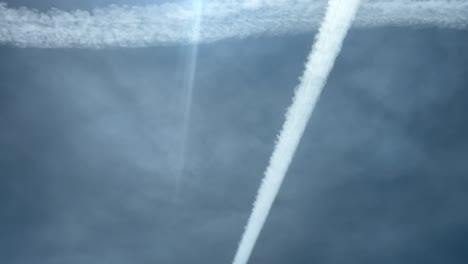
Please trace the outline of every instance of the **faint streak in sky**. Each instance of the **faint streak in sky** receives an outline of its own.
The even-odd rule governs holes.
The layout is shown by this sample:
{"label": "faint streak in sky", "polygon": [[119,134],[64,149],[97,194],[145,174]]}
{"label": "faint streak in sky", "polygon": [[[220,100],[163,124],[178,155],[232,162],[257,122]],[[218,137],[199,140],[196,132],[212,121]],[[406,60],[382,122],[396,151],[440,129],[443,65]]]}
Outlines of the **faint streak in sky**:
{"label": "faint streak in sky", "polygon": [[181,186],[186,164],[188,137],[191,119],[191,113],[193,98],[193,94],[198,54],[199,41],[201,28],[203,3],[202,0],[194,0],[193,3],[194,14],[191,39],[187,58],[184,71],[183,88],[183,109],[182,124],[180,140],[180,147],[175,170],[175,187],[174,196],[175,202],[179,200]]}
{"label": "faint streak in sky", "polygon": [[341,49],[343,41],[354,19],[361,0],[329,0],[325,17],[317,35],[316,40],[309,55],[301,81],[295,92],[293,101],[286,114],[286,118],[276,144],[257,195],[251,214],[234,258],[233,264],[243,264],[247,263],[277,195],[290,165],[310,117],[315,107],[321,92],[325,85],[330,72]]}
{"label": "faint streak in sky", "polygon": [[[143,6],[111,6],[90,11],[79,10],[68,12],[57,9],[45,12],[24,8],[17,9],[8,7],[5,3],[0,3],[0,43],[28,47],[66,47],[99,48],[112,46],[125,47],[140,47],[164,45],[188,44],[193,41],[191,27],[195,10],[188,1],[160,4],[151,4]],[[307,0],[229,0],[206,0],[203,6],[203,15],[204,27],[200,29],[198,42],[211,42],[228,38],[241,38],[258,35],[273,35],[308,32],[318,29],[326,2],[322,0],[313,1]],[[396,26],[437,27],[463,29],[468,29],[468,1],[432,0],[423,1],[403,0],[368,1],[364,2],[356,18],[354,25],[358,27]]]}

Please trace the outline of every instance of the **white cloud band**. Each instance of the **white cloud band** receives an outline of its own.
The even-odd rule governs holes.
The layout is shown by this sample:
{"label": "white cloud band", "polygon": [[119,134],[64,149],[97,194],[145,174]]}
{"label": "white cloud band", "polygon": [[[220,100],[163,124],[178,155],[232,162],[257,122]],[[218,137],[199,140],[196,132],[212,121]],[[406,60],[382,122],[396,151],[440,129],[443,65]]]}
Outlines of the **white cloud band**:
{"label": "white cloud band", "polygon": [[[29,47],[82,47],[87,48],[114,47],[137,47],[180,44],[191,42],[191,25],[195,19],[193,4],[189,1],[158,5],[134,6],[113,6],[93,10],[89,12],[80,10],[69,12],[56,9],[46,12],[41,12],[25,8],[10,8],[4,3],[0,3],[0,43]],[[323,15],[326,1],[320,0],[313,2],[306,0],[206,0],[202,11],[203,19],[199,42],[210,42],[227,38],[240,38],[259,35],[274,35],[304,32],[316,30]],[[364,3],[357,16],[355,26],[360,27],[395,26],[426,26],[463,29],[468,28],[468,1],[430,0],[423,1],[405,0],[369,0]]]}

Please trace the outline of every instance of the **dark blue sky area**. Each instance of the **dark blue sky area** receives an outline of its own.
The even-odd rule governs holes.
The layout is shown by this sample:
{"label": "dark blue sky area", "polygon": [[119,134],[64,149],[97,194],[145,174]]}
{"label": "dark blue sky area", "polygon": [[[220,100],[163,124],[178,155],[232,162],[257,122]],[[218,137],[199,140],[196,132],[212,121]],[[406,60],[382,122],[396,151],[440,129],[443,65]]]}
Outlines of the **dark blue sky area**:
{"label": "dark blue sky area", "polygon": [[[230,263],[240,238],[275,140],[314,37],[303,35],[223,41],[200,46],[185,156],[185,168],[180,179],[180,197],[174,199],[178,161],[182,150],[184,71],[188,47],[166,47],[92,50],[74,49],[27,49],[3,46],[0,50],[0,263],[19,264]],[[250,263],[334,263],[358,264],[373,263],[443,263],[460,264],[468,262],[468,161],[468,32],[431,29],[379,28],[370,30],[352,30],[349,34],[254,252]],[[18,5],[33,6],[31,1],[17,1]]]}

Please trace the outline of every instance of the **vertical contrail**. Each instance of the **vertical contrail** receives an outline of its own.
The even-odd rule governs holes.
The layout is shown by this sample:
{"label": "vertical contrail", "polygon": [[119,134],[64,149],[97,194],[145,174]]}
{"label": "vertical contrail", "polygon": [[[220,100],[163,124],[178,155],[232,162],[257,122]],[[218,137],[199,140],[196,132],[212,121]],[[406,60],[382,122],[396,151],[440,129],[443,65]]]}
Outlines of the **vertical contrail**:
{"label": "vertical contrail", "polygon": [[315,43],[309,56],[300,83],[295,92],[292,104],[287,111],[285,122],[279,135],[278,140],[265,172],[265,176],[259,189],[253,209],[232,264],[246,264],[249,258],[268,215],[275,198],[279,190],[313,110],[341,48],[344,39],[353,21],[361,0],[329,0],[325,17],[319,29]]}

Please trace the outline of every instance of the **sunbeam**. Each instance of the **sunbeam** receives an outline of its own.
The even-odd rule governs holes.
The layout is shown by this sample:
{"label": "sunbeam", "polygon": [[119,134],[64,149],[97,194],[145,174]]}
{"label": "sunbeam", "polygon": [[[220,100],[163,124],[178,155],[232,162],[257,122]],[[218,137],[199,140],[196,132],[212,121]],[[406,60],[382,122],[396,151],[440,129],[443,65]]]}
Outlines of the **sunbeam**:
{"label": "sunbeam", "polygon": [[177,203],[178,199],[179,201],[181,185],[186,163],[186,156],[189,130],[191,118],[191,112],[193,97],[194,84],[196,71],[198,52],[198,48],[200,37],[203,4],[202,0],[193,0],[193,21],[192,32],[189,40],[190,44],[188,50],[184,70],[183,85],[183,93],[182,97],[183,109],[182,124],[179,145],[179,151],[175,171],[175,182],[174,199]]}

